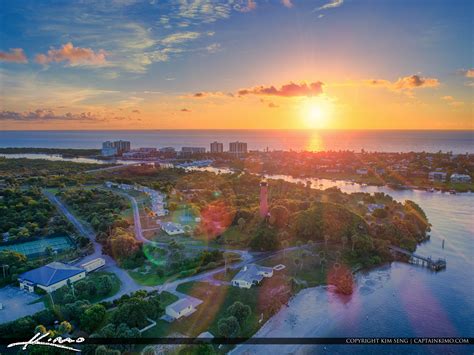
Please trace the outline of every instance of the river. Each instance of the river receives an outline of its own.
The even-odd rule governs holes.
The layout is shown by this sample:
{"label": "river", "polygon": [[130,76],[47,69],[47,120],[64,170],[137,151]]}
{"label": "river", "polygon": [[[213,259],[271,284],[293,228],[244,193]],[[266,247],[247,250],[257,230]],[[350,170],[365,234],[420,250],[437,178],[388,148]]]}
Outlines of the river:
{"label": "river", "polygon": [[[351,296],[337,295],[326,287],[317,287],[303,290],[293,298],[288,307],[283,309],[273,317],[257,332],[256,337],[440,337],[468,337],[474,334],[473,312],[474,308],[474,276],[472,272],[474,250],[473,193],[453,195],[412,190],[398,191],[383,187],[353,185],[341,181],[319,180],[313,182],[313,186],[337,186],[346,192],[386,192],[399,201],[413,200],[423,208],[432,224],[431,239],[417,248],[419,255],[447,258],[447,270],[435,273],[419,266],[396,262],[356,274],[357,288]],[[408,352],[418,354],[447,353],[472,354],[472,347],[455,345],[449,346],[440,345],[422,346],[403,345],[393,346],[359,345],[355,346],[343,345],[244,345],[237,347],[231,354],[254,354],[287,353],[371,354]],[[307,181],[283,176],[278,176],[292,182]],[[442,240],[446,243],[442,249]]]}

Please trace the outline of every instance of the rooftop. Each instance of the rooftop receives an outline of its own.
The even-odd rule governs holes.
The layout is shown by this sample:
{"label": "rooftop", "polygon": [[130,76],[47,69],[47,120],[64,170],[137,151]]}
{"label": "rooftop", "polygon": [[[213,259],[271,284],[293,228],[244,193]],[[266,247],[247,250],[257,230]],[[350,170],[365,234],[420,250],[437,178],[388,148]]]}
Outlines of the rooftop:
{"label": "rooftop", "polygon": [[20,275],[18,279],[29,281],[35,284],[39,284],[44,286],[48,286],[52,285],[76,275],[81,273],[85,271],[84,269],[73,266],[68,265],[58,262],[53,262],[39,268],[28,271]]}

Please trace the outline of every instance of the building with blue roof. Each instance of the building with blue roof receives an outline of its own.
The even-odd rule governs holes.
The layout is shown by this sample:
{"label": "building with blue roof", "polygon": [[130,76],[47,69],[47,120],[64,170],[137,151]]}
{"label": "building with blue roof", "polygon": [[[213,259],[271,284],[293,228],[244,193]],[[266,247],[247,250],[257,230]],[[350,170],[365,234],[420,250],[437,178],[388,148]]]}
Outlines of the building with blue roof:
{"label": "building with blue roof", "polygon": [[86,277],[86,270],[82,268],[77,267],[58,262],[53,262],[39,268],[28,271],[20,275],[18,279],[21,288],[29,292],[34,292],[34,288],[38,287],[48,292],[52,292],[71,282],[75,282]]}

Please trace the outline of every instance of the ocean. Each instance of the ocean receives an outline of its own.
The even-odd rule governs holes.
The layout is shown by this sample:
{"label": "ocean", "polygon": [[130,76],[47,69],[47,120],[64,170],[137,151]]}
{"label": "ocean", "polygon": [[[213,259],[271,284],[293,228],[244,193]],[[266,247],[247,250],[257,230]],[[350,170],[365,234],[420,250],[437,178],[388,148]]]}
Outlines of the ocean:
{"label": "ocean", "polygon": [[248,150],[288,150],[303,151],[340,150],[394,152],[424,151],[428,152],[451,151],[456,154],[474,153],[474,131],[447,131],[393,130],[342,131],[326,130],[174,130],[140,130],[56,131],[0,131],[0,147],[30,147],[53,148],[100,148],[103,141],[120,139],[131,141],[132,148],[145,147],[172,147],[179,149],[184,146],[205,147],[209,149],[209,144],[214,141],[223,142],[226,150],[230,141],[237,141],[248,142]]}

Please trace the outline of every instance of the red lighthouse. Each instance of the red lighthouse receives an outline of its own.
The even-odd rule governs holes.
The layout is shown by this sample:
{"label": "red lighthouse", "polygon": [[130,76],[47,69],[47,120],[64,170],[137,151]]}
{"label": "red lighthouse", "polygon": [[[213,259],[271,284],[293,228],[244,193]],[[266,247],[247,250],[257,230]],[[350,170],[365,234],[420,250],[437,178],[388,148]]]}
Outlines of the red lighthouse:
{"label": "red lighthouse", "polygon": [[268,213],[268,185],[267,181],[261,181],[260,184],[260,216],[263,218],[267,217]]}

